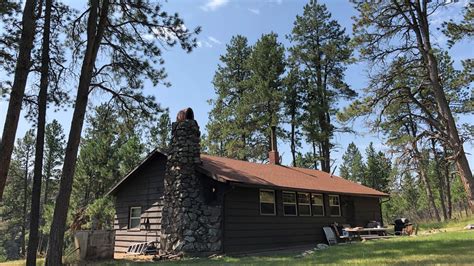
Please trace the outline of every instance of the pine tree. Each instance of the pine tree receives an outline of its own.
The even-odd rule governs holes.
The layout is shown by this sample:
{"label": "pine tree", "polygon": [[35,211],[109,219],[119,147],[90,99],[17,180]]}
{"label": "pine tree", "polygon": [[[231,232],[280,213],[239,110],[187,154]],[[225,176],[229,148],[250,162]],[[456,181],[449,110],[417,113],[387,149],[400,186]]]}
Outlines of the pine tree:
{"label": "pine tree", "polygon": [[[144,151],[144,146],[141,142],[140,138],[135,132],[136,128],[136,124],[129,121],[125,121],[116,110],[105,104],[102,104],[94,109],[94,113],[88,116],[87,121],[88,126],[85,131],[85,135],[82,140],[73,190],[72,200],[78,209],[85,207],[97,199],[102,197],[108,190],[115,183],[138,164]],[[133,123],[134,127],[128,127]]]}
{"label": "pine tree", "polygon": [[348,146],[346,151],[342,157],[342,164],[340,168],[340,176],[349,180],[362,183],[364,179],[365,173],[365,167],[362,156],[359,150],[355,144],[352,141]]}
{"label": "pine tree", "polygon": [[459,23],[455,23],[452,19],[448,22],[443,22],[443,32],[450,38],[448,41],[449,45],[453,45],[457,42],[465,38],[470,38],[474,37],[474,3],[470,2],[465,6],[463,20]]}
{"label": "pine tree", "polygon": [[304,8],[303,16],[297,16],[292,32],[287,38],[295,45],[290,50],[290,58],[300,64],[303,72],[302,79],[309,81],[304,91],[305,97],[303,127],[308,141],[313,147],[313,156],[316,156],[316,150],[318,150],[321,169],[326,172],[330,172],[331,163],[330,152],[333,146],[331,142],[335,127],[331,120],[335,112],[335,104],[339,98],[351,97],[356,94],[344,81],[344,72],[352,52],[349,43],[349,38],[345,31],[336,21],[331,19],[331,15],[325,5],[318,4],[317,1],[311,1]]}
{"label": "pine tree", "polygon": [[261,149],[258,141],[255,140],[257,130],[251,114],[252,110],[252,99],[255,89],[249,84],[250,74],[248,62],[252,49],[248,44],[247,38],[241,35],[237,35],[232,37],[229,43],[226,47],[226,53],[220,57],[220,63],[213,79],[213,84],[217,98],[209,101],[213,107],[209,115],[209,121],[206,126],[208,134],[204,142],[209,153],[243,160],[249,160],[258,157]]}
{"label": "pine tree", "polygon": [[39,244],[38,245],[38,251],[41,253],[45,251],[47,244],[47,239],[51,222],[52,216],[51,212],[54,205],[54,200],[58,192],[60,176],[61,176],[61,167],[63,162],[65,145],[65,136],[61,124],[56,120],[51,121],[53,122],[47,124],[45,130],[45,143],[44,156],[43,179],[44,186],[42,186],[43,194],[41,213],[40,230],[41,231]]}
{"label": "pine tree", "polygon": [[[27,230],[29,222],[31,187],[32,174],[34,158],[35,139],[34,130],[30,129],[25,134],[23,138],[17,140],[12,159],[10,179],[5,190],[5,196],[0,206],[0,221],[4,222],[6,227],[4,232],[0,232],[0,235],[10,236],[12,239],[0,238],[7,249],[7,254],[9,258],[23,258],[26,253]],[[12,245],[9,249],[7,245]]]}
{"label": "pine tree", "polygon": [[[71,32],[71,41],[77,53],[73,53],[75,61],[82,61],[72,119],[65,155],[60,186],[51,227],[46,265],[57,265],[61,264],[66,223],[82,129],[90,93],[96,89],[111,95],[113,100],[126,111],[141,110],[144,115],[158,110],[155,97],[143,95],[144,84],[143,79],[149,79],[155,87],[166,78],[166,73],[163,67],[162,47],[171,47],[178,44],[189,53],[198,44],[194,35],[200,32],[199,27],[192,31],[186,28],[182,19],[176,14],[171,15],[163,11],[160,4],[149,1],[132,2],[128,1],[122,2],[90,0],[88,9],[73,21]],[[146,35],[152,38],[142,38]],[[101,60],[97,61],[98,56]]]}
{"label": "pine tree", "polygon": [[151,150],[156,148],[161,151],[166,152],[171,139],[171,120],[169,115],[169,111],[168,109],[159,117],[157,126],[152,127],[150,130],[150,141],[152,144]]}
{"label": "pine tree", "polygon": [[[256,119],[254,122],[258,129],[260,139],[266,143],[266,149],[259,154],[259,159],[267,159],[269,154],[264,151],[270,151],[270,126],[280,126],[282,114],[281,110],[284,94],[283,81],[282,76],[285,70],[285,59],[284,55],[285,49],[282,44],[278,42],[276,33],[263,34],[260,39],[255,44],[248,60],[248,65],[250,72],[250,84],[254,89],[253,100],[252,104],[253,108],[252,116]],[[276,132],[282,137],[285,136],[281,127]]]}
{"label": "pine tree", "polygon": [[284,78],[284,87],[285,87],[283,103],[284,105],[284,113],[286,118],[286,122],[290,125],[290,129],[289,133],[288,138],[290,142],[290,149],[292,156],[292,163],[296,168],[297,164],[296,158],[298,153],[297,149],[301,147],[302,135],[301,129],[302,117],[302,108],[303,103],[302,94],[304,89],[305,83],[304,79],[301,77],[301,73],[299,70],[299,66],[292,61],[289,65],[289,71],[288,75]]}
{"label": "pine tree", "polygon": [[384,153],[380,151],[376,152],[373,146],[372,141],[366,149],[366,169],[364,177],[362,180],[362,184],[373,188],[382,191],[387,192],[389,189],[390,177],[392,169],[390,159],[386,158]]}
{"label": "pine tree", "polygon": [[30,71],[31,63],[31,52],[33,48],[33,43],[35,35],[35,28],[37,17],[36,11],[37,9],[37,3],[33,0],[26,0],[23,12],[21,26],[21,35],[18,50],[18,55],[16,59],[16,65],[14,71],[14,79],[11,88],[8,108],[3,129],[2,141],[0,143],[0,200],[1,200],[6,181],[15,139],[22,103],[28,75]]}
{"label": "pine tree", "polygon": [[[358,45],[361,57],[373,65],[371,77],[377,77],[371,81],[387,85],[391,83],[391,78],[385,74],[389,72],[396,61],[398,72],[405,71],[413,73],[418,72],[422,78],[420,83],[414,89],[420,91],[429,91],[434,106],[426,106],[424,102],[416,101],[415,97],[410,98],[421,110],[426,123],[429,123],[438,132],[437,137],[444,145],[453,151],[456,156],[452,158],[456,165],[464,184],[471,208],[474,210],[474,179],[465,153],[456,122],[440,77],[442,73],[436,53],[431,41],[430,28],[430,17],[436,9],[445,4],[438,1],[417,1],[402,1],[384,2],[376,5],[366,2],[354,2],[356,8],[360,14],[356,17],[354,25],[354,43]],[[413,62],[418,62],[419,69],[413,69]],[[432,117],[432,110],[436,111],[437,118]],[[404,60],[400,60],[400,55]],[[389,77],[385,79],[379,77]]]}

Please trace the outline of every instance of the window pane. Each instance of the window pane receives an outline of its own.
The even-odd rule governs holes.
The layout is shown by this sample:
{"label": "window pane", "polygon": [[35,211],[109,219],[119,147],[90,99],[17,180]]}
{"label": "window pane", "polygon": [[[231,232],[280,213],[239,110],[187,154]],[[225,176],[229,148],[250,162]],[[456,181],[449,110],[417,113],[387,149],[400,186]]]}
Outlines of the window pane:
{"label": "window pane", "polygon": [[261,213],[264,214],[274,214],[274,204],[270,203],[262,203],[260,204],[261,208]]}
{"label": "window pane", "polygon": [[331,206],[330,209],[330,214],[333,216],[339,216],[340,214],[340,210],[339,206]]}
{"label": "window pane", "polygon": [[272,191],[260,191],[260,202],[274,203],[274,192]]}
{"label": "window pane", "polygon": [[312,208],[312,214],[316,216],[323,216],[324,214],[324,210],[323,208],[325,207],[321,206],[317,206],[313,205]]}
{"label": "window pane", "polygon": [[140,219],[134,218],[130,220],[130,228],[138,228],[140,225]]}
{"label": "window pane", "polygon": [[310,204],[309,193],[298,193],[298,202],[301,203],[305,203],[309,204],[309,202]]}
{"label": "window pane", "polygon": [[287,215],[295,215],[297,214],[296,205],[284,205],[284,214]]}
{"label": "window pane", "polygon": [[324,205],[323,202],[323,196],[319,194],[313,194],[312,197],[312,204],[315,205],[322,205],[320,206]]}
{"label": "window pane", "polygon": [[339,197],[337,196],[330,196],[330,205],[339,205]]}
{"label": "window pane", "polygon": [[141,215],[141,208],[139,207],[132,207],[131,210],[130,216],[133,217],[140,217]]}
{"label": "window pane", "polygon": [[293,193],[283,192],[283,202],[286,203],[296,203],[296,198],[295,193]]}
{"label": "window pane", "polygon": [[310,210],[310,205],[299,205],[299,215],[302,216],[307,216],[311,215]]}

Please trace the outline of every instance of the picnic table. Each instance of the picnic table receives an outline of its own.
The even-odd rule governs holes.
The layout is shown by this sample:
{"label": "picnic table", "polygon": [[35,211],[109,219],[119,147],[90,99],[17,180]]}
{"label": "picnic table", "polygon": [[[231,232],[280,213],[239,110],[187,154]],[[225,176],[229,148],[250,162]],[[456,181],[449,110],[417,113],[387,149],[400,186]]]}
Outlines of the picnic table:
{"label": "picnic table", "polygon": [[387,235],[387,232],[388,228],[380,227],[370,228],[356,227],[354,228],[345,228],[343,229],[351,235],[352,235],[362,239],[374,239],[385,238],[392,237]]}

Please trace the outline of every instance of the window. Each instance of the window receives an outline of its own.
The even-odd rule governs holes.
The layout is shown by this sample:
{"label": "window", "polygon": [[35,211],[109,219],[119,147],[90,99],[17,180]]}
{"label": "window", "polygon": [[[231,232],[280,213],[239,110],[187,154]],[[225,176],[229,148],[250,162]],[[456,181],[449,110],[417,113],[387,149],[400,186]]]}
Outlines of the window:
{"label": "window", "polygon": [[130,229],[139,229],[140,227],[141,211],[141,207],[131,207],[130,209],[129,228]]}
{"label": "window", "polygon": [[331,216],[341,216],[340,206],[340,202],[339,197],[338,195],[329,195],[329,199],[330,213]]}
{"label": "window", "polygon": [[313,194],[311,195],[312,199],[311,204],[312,210],[312,214],[315,216],[323,216],[325,215],[324,208],[324,204],[323,195],[321,194]]}
{"label": "window", "polygon": [[283,197],[283,205],[284,215],[287,216],[295,216],[298,214],[297,213],[296,192],[284,192],[282,193]]}
{"label": "window", "polygon": [[260,190],[260,214],[263,215],[274,215],[276,214],[275,207],[275,192],[272,190]]}
{"label": "window", "polygon": [[298,193],[298,211],[300,216],[310,216],[311,214],[310,197],[310,193]]}

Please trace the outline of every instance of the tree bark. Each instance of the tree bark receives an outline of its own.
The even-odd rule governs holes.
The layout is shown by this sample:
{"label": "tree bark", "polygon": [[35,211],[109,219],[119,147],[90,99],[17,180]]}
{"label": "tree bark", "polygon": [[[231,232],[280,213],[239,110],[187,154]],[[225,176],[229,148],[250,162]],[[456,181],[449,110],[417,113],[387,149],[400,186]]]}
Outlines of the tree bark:
{"label": "tree bark", "polygon": [[37,130],[33,182],[31,201],[30,222],[30,226],[27,257],[26,260],[26,265],[31,266],[36,265],[36,259],[39,237],[40,208],[41,194],[41,188],[43,164],[44,143],[46,118],[48,82],[50,57],[49,58],[50,42],[50,25],[52,4],[52,0],[45,0],[45,11],[41,59],[41,66],[40,89],[38,97],[38,111]]}
{"label": "tree bark", "polygon": [[35,0],[26,0],[22,18],[22,28],[17,61],[15,68],[14,80],[12,85],[8,109],[3,129],[2,139],[0,143],[0,201],[2,198],[5,186],[16,134],[25,88],[31,64],[31,49],[32,51],[35,32],[36,21],[35,14]]}
{"label": "tree bark", "polygon": [[99,0],[92,0],[90,3],[90,8],[87,26],[87,46],[83,60],[72,121],[66,149],[59,192],[56,201],[53,219],[50,234],[46,262],[46,266],[52,266],[61,265],[62,261],[63,247],[63,243],[66,226],[66,222],[76,163],[79,144],[87,106],[89,89],[98,52],[106,26],[109,8],[109,0],[102,1],[102,5],[99,9]]}

